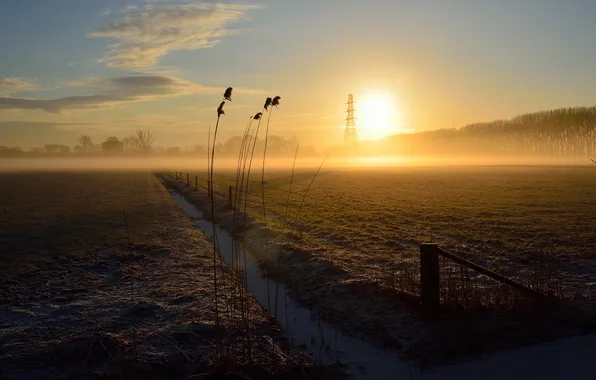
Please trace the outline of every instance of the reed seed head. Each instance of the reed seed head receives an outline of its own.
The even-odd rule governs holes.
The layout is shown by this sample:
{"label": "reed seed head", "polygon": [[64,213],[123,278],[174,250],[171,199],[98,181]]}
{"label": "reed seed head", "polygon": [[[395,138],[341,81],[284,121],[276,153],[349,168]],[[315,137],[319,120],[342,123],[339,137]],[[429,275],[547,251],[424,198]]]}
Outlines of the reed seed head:
{"label": "reed seed head", "polygon": [[225,91],[224,95],[224,99],[228,101],[232,101],[231,97],[232,95],[233,88],[232,87],[228,87]]}
{"label": "reed seed head", "polygon": [[223,109],[224,104],[225,106],[225,101],[222,101],[220,105],[217,109],[218,117],[222,115],[225,115],[225,113]]}
{"label": "reed seed head", "polygon": [[272,101],[272,105],[276,107],[279,105],[279,100],[282,98],[279,96],[275,96],[277,97],[274,97]]}
{"label": "reed seed head", "polygon": [[272,102],[272,98],[268,97],[266,100],[264,107],[266,111],[267,109],[268,111],[269,106],[271,106]]}

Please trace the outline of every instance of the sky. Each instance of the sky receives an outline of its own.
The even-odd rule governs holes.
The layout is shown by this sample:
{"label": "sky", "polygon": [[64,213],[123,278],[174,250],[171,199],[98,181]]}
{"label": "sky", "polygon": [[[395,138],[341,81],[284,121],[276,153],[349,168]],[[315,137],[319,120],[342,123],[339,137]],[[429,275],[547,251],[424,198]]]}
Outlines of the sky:
{"label": "sky", "polygon": [[[521,113],[564,107],[593,105],[596,98],[596,48],[592,42],[596,32],[596,1],[523,0],[273,0],[228,2],[224,3],[169,0],[0,0],[0,145],[31,147],[52,143],[75,145],[77,137],[86,133],[98,142],[110,136],[125,137],[138,127],[150,129],[156,137],[156,145],[189,147],[204,144],[226,87],[234,87],[232,102],[226,105],[220,126],[221,139],[241,134],[249,117],[260,111],[266,97],[281,96],[280,107],[273,111],[270,132],[321,148],[342,143],[347,93],[354,94],[360,137],[380,137],[371,132],[395,133],[457,127],[470,123],[512,117]],[[374,123],[387,123],[381,130]]]}

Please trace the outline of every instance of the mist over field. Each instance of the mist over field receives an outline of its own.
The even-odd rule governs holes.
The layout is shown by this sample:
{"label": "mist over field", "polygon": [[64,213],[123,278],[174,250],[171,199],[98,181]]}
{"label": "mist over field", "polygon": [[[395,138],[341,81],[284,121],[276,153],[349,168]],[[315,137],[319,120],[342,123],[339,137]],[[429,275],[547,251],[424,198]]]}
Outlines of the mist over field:
{"label": "mist over field", "polygon": [[[579,158],[525,157],[437,157],[330,157],[319,156],[315,157],[299,157],[296,161],[296,168],[316,168],[323,164],[322,170],[339,169],[375,169],[382,168],[386,169],[406,167],[485,166],[555,166],[567,165],[576,166],[593,165],[589,160]],[[163,169],[167,168],[173,170],[207,170],[207,159],[199,158],[122,157],[76,157],[74,158],[0,158],[0,171],[27,171],[50,170],[54,171],[67,170],[134,170]],[[272,170],[291,170],[294,158],[284,157],[277,158],[268,158],[266,162],[266,168]],[[215,171],[223,171],[235,170],[237,166],[237,160],[229,158],[218,158],[215,163]],[[253,162],[255,166],[260,168],[262,164],[262,159],[255,158]]]}

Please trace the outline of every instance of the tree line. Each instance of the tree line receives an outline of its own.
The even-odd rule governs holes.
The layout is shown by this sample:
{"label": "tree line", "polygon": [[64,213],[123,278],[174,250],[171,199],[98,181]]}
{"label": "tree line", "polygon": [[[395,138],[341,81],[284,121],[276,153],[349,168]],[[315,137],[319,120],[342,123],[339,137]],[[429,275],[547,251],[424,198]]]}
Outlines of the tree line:
{"label": "tree line", "polygon": [[506,120],[470,124],[458,129],[445,129],[393,136],[388,139],[396,152],[408,155],[425,154],[456,154],[499,155],[527,155],[578,158],[592,157],[596,151],[596,107],[572,107],[525,114]]}
{"label": "tree line", "polygon": [[[73,147],[62,144],[46,144],[40,147],[34,147],[26,151],[18,146],[0,146],[0,157],[47,156],[93,156],[116,155],[156,155],[179,156],[207,156],[207,149],[203,144],[184,148],[178,146],[164,147],[155,145],[155,137],[151,131],[139,128],[132,134],[124,138],[110,137],[100,143],[95,143],[93,139],[87,135],[80,136]],[[287,139],[282,136],[269,136],[268,147],[268,154],[274,155],[293,155],[299,141],[294,137]],[[234,157],[238,155],[242,141],[242,136],[232,136],[224,142],[216,145],[215,150],[218,155]],[[301,152],[306,155],[316,153],[312,147],[301,147]],[[262,147],[264,140],[258,138],[256,145]]]}

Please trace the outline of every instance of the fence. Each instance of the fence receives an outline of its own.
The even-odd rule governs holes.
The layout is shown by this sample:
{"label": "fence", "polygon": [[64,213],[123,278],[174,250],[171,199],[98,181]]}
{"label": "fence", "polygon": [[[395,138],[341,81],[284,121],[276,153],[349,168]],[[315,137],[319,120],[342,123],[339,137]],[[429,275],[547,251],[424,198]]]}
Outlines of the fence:
{"label": "fence", "polygon": [[[197,191],[202,190],[207,192],[209,196],[213,195],[228,200],[230,207],[234,207],[236,201],[235,197],[241,197],[245,196],[246,190],[238,191],[235,186],[229,183],[236,183],[236,178],[228,175],[214,173],[214,183],[212,185],[206,172],[199,176],[180,171],[174,171],[167,169],[162,169],[155,172],[191,186]],[[267,188],[265,192],[269,193],[276,192],[284,195],[284,199],[289,194],[293,196],[302,197],[305,195],[305,190],[301,191],[292,191],[277,189]],[[262,203],[253,199],[247,199],[247,204],[256,208],[262,208]],[[251,181],[250,186],[259,186],[259,194],[260,192],[261,180],[256,181]],[[268,200],[267,205],[283,206],[282,207],[286,205],[285,201],[282,203],[276,204]],[[242,203],[246,200],[242,198]],[[213,190],[213,194],[209,193]]]}
{"label": "fence", "polygon": [[441,301],[441,271],[439,258],[440,256],[484,275],[518,291],[522,294],[533,299],[546,300],[547,296],[531,288],[488,269],[474,263],[441,248],[436,244],[430,243],[420,244],[420,298],[423,315],[428,320],[432,321],[436,320],[440,317]]}

